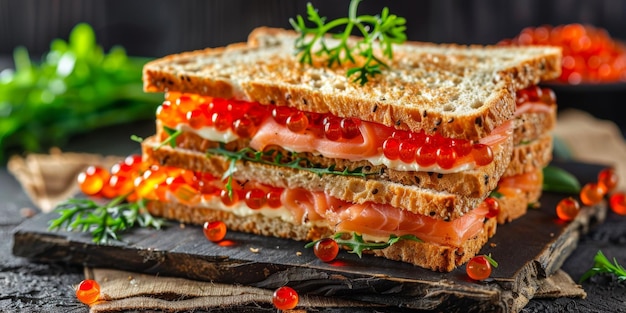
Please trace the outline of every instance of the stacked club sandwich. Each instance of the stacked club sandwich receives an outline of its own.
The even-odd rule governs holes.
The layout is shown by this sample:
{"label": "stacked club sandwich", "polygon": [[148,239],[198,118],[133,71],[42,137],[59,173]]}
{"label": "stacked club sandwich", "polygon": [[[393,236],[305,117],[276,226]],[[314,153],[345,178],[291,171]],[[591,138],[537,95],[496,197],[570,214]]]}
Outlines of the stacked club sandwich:
{"label": "stacked club sandwich", "polygon": [[[157,133],[142,143],[144,159],[160,166],[181,168],[194,173],[187,180],[186,188],[175,188],[181,183],[167,182],[173,187],[158,193],[148,207],[152,214],[199,225],[210,220],[223,220],[230,230],[309,241],[341,233],[361,235],[364,241],[387,242],[391,236],[405,238],[386,248],[371,250],[376,255],[439,271],[450,271],[473,257],[495,232],[498,220],[507,221],[524,214],[508,206],[536,201],[541,189],[519,188],[515,183],[527,179],[550,160],[551,142],[548,131],[553,125],[554,102],[549,91],[535,88],[540,81],[558,77],[560,70],[560,49],[548,47],[491,47],[406,43],[396,47],[388,68],[362,86],[346,76],[347,65],[328,67],[319,61],[311,65],[299,63],[294,50],[295,32],[280,29],[260,28],[252,32],[247,43],[168,56],[147,64],[144,69],[144,87],[147,92],[165,92],[165,100],[157,111]],[[499,215],[490,210],[487,199],[494,195],[500,205]]]}

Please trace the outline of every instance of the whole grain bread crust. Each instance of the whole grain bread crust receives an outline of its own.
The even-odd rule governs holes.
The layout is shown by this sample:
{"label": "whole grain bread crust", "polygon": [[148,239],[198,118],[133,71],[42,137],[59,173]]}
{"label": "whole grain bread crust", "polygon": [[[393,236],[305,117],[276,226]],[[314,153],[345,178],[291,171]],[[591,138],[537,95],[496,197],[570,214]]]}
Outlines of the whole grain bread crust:
{"label": "whole grain bread crust", "polygon": [[[327,227],[323,227],[307,225],[298,225],[284,222],[278,218],[270,218],[257,214],[246,216],[238,216],[230,212],[199,207],[192,207],[177,203],[153,201],[147,205],[150,214],[187,223],[200,225],[206,221],[219,220],[223,221],[230,231],[239,231],[261,235],[305,241],[312,241],[332,235],[332,230]],[[468,240],[460,247],[447,246],[431,243],[402,240],[383,250],[374,250],[373,254],[390,259],[405,262],[436,271],[449,272],[461,265],[478,253],[487,240],[495,234],[497,225],[495,219],[489,219],[484,223],[483,230],[475,237]]]}
{"label": "whole grain bread crust", "polygon": [[512,157],[510,162],[502,177],[517,175],[533,171],[538,168],[542,168],[548,165],[552,159],[553,155],[552,151],[553,147],[553,139],[551,133],[546,133],[539,137],[539,138],[527,143],[520,144],[514,147]]}
{"label": "whole grain bread crust", "polygon": [[556,125],[557,119],[557,107],[553,105],[548,107],[550,109],[545,112],[529,112],[521,114],[514,119],[514,128],[513,135],[514,139],[513,141],[515,145],[520,145],[534,140],[553,130]]}
{"label": "whole grain bread crust", "polygon": [[225,47],[188,52],[165,57],[146,64],[143,73],[144,89],[149,92],[176,91],[269,104],[286,105],[305,111],[328,113],[341,117],[354,117],[402,129],[417,131],[422,130],[429,134],[439,133],[446,137],[475,140],[484,137],[496,127],[512,118],[515,109],[514,92],[545,79],[557,78],[560,73],[560,49],[553,47],[514,47],[443,45],[411,42],[395,47],[393,60],[388,60],[389,68],[373,78],[371,83],[362,86],[345,76],[351,64],[345,64],[329,68],[320,64],[301,64],[294,54],[293,44],[297,34],[286,30],[262,28],[252,32],[249,43],[238,43]]}

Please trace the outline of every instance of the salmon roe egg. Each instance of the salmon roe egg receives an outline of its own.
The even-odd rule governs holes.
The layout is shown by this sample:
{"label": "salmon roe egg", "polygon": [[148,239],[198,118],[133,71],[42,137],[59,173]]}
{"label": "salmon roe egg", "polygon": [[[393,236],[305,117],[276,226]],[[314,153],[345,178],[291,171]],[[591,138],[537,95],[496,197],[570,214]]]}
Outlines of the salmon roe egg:
{"label": "salmon roe egg", "polygon": [[485,217],[488,218],[492,218],[498,216],[499,212],[500,212],[499,203],[496,199],[492,197],[488,197],[483,201],[486,206],[487,206],[488,210],[488,212]]}
{"label": "salmon roe egg", "polygon": [[626,215],[626,195],[622,192],[616,192],[610,196],[609,201],[611,210],[616,213],[622,215]]}
{"label": "salmon roe egg", "polygon": [[466,272],[469,277],[474,280],[484,280],[490,277],[492,271],[492,267],[490,263],[486,257],[481,255],[482,256],[476,256],[471,259],[468,262],[466,266]]}
{"label": "salmon roe egg", "polygon": [[100,286],[95,280],[87,279],[80,282],[80,283],[76,288],[76,296],[78,300],[85,304],[89,305],[97,301],[99,297],[100,293]]}
{"label": "salmon roe egg", "polygon": [[110,174],[109,171],[100,166],[89,166],[86,170],[80,173],[77,178],[78,183],[81,190],[84,194],[89,195],[96,195],[103,189],[104,185],[108,183]]}
{"label": "salmon roe egg", "polygon": [[297,292],[292,288],[287,286],[283,286],[275,290],[272,297],[272,301],[275,307],[280,310],[288,310],[292,309],[296,307],[299,301],[299,296]]}
{"label": "salmon roe egg", "polygon": [[584,185],[580,192],[580,198],[582,203],[589,206],[597,204],[602,200],[605,194],[601,188],[600,188],[598,183],[591,182]]}
{"label": "salmon roe egg", "polygon": [[561,219],[566,221],[570,221],[574,219],[578,214],[580,210],[580,205],[578,201],[571,197],[562,199],[557,205],[556,210],[557,216]]}
{"label": "salmon roe egg", "polygon": [[606,168],[600,171],[598,175],[598,186],[603,192],[603,193],[607,194],[613,190],[617,186],[618,182],[618,177],[616,172],[614,168],[610,167],[611,168]]}
{"label": "salmon roe egg", "polygon": [[227,232],[227,228],[225,223],[221,221],[212,221],[210,222],[206,221],[203,226],[203,230],[205,237],[209,240],[213,242],[218,242],[224,239]]}
{"label": "salmon roe egg", "polygon": [[334,239],[330,238],[325,238],[316,242],[314,246],[314,253],[321,261],[325,262],[329,262],[333,260],[337,257],[339,251],[339,247],[337,243]]}

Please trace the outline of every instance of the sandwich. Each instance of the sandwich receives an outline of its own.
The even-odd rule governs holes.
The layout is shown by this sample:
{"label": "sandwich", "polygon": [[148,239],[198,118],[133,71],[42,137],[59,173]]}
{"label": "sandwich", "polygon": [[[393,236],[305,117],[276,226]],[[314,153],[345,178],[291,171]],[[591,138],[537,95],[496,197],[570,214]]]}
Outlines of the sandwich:
{"label": "sandwich", "polygon": [[[517,113],[516,93],[559,76],[561,50],[551,47],[522,47],[470,46],[408,42],[396,47],[388,68],[362,86],[346,77],[347,65],[324,66],[322,62],[300,63],[294,53],[295,31],[259,27],[251,33],[247,42],[166,56],[145,64],[143,78],[145,92],[164,92],[165,100],[156,112],[156,134],[141,143],[144,161],[154,164],[154,180],[165,181],[169,187],[148,191],[144,196],[155,199],[147,206],[153,215],[195,224],[217,219],[225,222],[230,230],[305,241],[312,241],[338,234],[357,236],[366,242],[390,242],[390,238],[403,238],[384,248],[368,251],[375,255],[447,273],[477,254],[495,232],[499,218],[503,222],[519,217],[520,213],[498,216],[485,203],[498,190],[515,189],[501,182],[502,177],[520,177],[544,165],[524,157],[537,146],[538,153],[549,154],[542,145],[549,128],[534,133],[522,125],[539,125],[548,115],[532,111]],[[537,201],[531,191],[499,193],[500,212],[506,212],[509,203]]]}

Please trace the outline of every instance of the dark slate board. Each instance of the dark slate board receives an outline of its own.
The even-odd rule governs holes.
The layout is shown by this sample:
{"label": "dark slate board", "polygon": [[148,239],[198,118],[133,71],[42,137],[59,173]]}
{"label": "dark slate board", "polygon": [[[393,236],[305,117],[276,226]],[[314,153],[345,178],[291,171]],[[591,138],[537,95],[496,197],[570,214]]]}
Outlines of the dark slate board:
{"label": "dark slate board", "polygon": [[[48,223],[56,214],[42,214],[26,221],[15,229],[13,254],[41,262],[66,262],[95,267],[106,267],[132,271],[218,282],[241,284],[271,289],[287,284],[302,293],[341,297],[397,308],[423,310],[440,310],[448,312],[464,312],[468,310],[502,312],[518,311],[532,298],[536,288],[542,279],[556,271],[575,248],[581,235],[591,227],[603,221],[606,215],[606,203],[583,209],[575,221],[567,223],[558,220],[554,211],[557,202],[566,195],[546,193],[541,197],[541,208],[530,210],[523,218],[498,228],[497,233],[480,252],[492,255],[500,264],[487,282],[475,282],[468,279],[463,266],[450,273],[437,273],[407,264],[366,255],[359,259],[355,254],[341,253],[336,261],[330,264],[319,261],[310,249],[304,249],[302,242],[230,232],[220,245],[206,241],[200,226],[171,224],[163,230],[136,229],[124,234],[123,241],[105,245],[95,245],[88,234],[46,231]],[[577,175],[582,183],[593,180],[601,167],[575,163],[557,164]]]}

